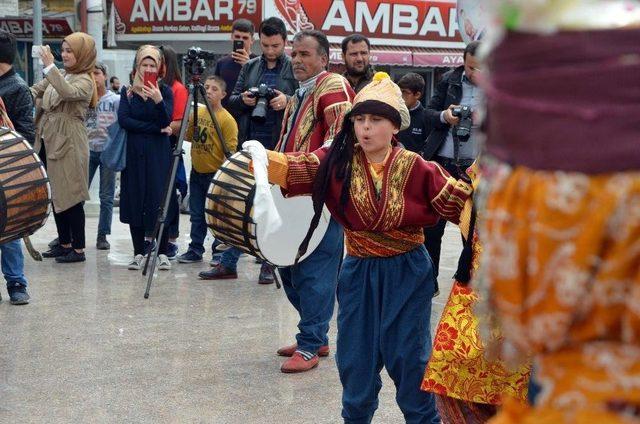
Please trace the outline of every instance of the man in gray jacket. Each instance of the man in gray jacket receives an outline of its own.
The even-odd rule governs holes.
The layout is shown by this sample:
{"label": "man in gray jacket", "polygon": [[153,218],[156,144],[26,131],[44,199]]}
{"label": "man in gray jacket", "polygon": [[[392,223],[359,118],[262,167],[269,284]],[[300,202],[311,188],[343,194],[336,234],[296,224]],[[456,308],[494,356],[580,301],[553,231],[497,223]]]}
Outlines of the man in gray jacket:
{"label": "man in gray jacket", "polygon": [[[290,58],[285,54],[287,34],[285,23],[278,18],[272,17],[265,20],[260,24],[259,33],[262,55],[250,60],[243,66],[230,98],[229,103],[232,110],[241,111],[241,115],[237,119],[239,130],[238,141],[239,145],[246,140],[255,139],[259,141],[268,149],[273,149],[279,138],[285,106],[289,98],[299,86],[294,77]],[[265,120],[258,120],[252,117],[259,97],[248,91],[252,88],[259,88],[261,84],[274,90],[275,97],[268,99]]]}

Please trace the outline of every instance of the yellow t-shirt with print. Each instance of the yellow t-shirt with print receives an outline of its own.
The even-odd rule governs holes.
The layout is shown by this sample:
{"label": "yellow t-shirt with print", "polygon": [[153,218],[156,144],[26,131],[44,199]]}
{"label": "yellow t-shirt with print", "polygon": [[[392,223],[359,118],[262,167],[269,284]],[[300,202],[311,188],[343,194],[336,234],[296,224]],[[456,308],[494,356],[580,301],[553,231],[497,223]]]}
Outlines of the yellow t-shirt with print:
{"label": "yellow t-shirt with print", "polygon": [[[197,141],[194,136],[194,129],[193,124],[194,114],[191,113],[185,139],[191,141],[191,158],[193,169],[199,173],[212,173],[216,172],[225,160],[225,157],[216,131],[210,116],[205,105],[198,103],[198,122],[200,134]],[[226,142],[228,148],[232,153],[236,151],[238,142],[238,129],[236,121],[230,113],[224,108],[221,108],[215,112],[215,116],[220,126],[221,132]]]}

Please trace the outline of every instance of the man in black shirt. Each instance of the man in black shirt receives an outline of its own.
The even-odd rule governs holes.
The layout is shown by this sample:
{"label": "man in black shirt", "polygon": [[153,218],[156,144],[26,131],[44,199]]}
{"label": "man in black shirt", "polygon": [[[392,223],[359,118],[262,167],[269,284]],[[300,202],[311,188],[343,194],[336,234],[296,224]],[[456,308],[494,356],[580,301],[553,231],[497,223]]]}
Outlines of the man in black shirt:
{"label": "man in black shirt", "polygon": [[17,74],[13,68],[13,64],[16,54],[16,40],[14,35],[4,30],[0,30],[0,96],[3,100],[5,104],[9,118],[12,122],[16,130],[32,145],[34,144],[35,130],[33,119],[33,102],[30,90],[28,86],[22,78]]}
{"label": "man in black shirt", "polygon": [[411,119],[410,127],[398,133],[398,138],[401,144],[408,150],[421,154],[425,143],[430,131],[430,125],[426,119],[425,110],[420,101],[423,95],[425,84],[423,77],[416,73],[409,73],[402,76],[398,82],[398,86],[400,87],[405,104],[409,110]]}

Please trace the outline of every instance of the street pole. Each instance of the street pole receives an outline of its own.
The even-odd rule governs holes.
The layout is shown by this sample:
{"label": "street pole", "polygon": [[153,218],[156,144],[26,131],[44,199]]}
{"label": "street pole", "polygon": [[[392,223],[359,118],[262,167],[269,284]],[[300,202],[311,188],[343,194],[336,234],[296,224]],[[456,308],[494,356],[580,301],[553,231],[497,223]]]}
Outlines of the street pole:
{"label": "street pole", "polygon": [[102,4],[102,0],[85,0],[86,4],[87,20],[87,33],[93,37],[95,41],[97,56],[97,60],[102,60],[103,42],[103,28],[104,18]]}
{"label": "street pole", "polygon": [[[33,0],[33,46],[42,46],[43,42],[42,31],[42,7],[41,0]],[[33,83],[39,82],[42,78],[42,65],[40,61],[39,57],[33,57]]]}

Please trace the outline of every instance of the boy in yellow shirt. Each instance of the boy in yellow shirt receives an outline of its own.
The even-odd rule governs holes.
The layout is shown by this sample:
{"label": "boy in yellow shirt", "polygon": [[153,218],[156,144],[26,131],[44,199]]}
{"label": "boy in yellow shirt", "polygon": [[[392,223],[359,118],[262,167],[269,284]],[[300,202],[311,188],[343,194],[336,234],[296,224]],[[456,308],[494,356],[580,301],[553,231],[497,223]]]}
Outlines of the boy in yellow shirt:
{"label": "boy in yellow shirt", "polygon": [[[221,144],[211,118],[204,104],[198,104],[198,122],[200,134],[194,136],[193,119],[193,112],[190,117],[185,139],[191,141],[191,153],[192,167],[189,184],[190,197],[189,201],[191,228],[190,233],[191,241],[187,252],[178,257],[178,263],[190,263],[201,262],[205,251],[203,243],[207,233],[207,227],[205,217],[205,205],[206,197],[212,177],[225,160]],[[235,119],[221,104],[222,99],[226,96],[226,82],[221,78],[211,74],[206,79],[204,84],[208,98],[228,148],[232,152],[236,151],[238,140],[238,129]]]}

